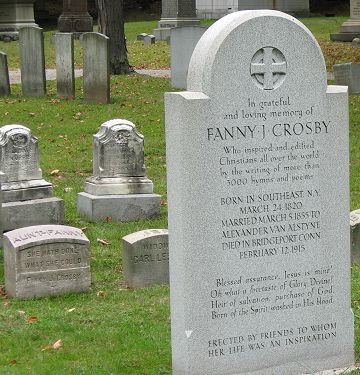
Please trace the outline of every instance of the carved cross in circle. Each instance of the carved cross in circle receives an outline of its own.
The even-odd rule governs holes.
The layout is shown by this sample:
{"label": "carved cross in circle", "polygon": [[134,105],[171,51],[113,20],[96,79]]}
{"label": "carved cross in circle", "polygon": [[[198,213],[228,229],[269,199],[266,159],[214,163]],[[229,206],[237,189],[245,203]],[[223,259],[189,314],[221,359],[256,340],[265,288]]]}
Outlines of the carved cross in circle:
{"label": "carved cross in circle", "polygon": [[277,87],[275,84],[279,79],[279,76],[286,74],[286,62],[284,57],[280,51],[272,47],[265,47],[256,53],[251,64],[251,75],[257,76],[261,76],[263,78],[261,83],[255,76],[258,82],[262,84],[264,90],[272,90]]}

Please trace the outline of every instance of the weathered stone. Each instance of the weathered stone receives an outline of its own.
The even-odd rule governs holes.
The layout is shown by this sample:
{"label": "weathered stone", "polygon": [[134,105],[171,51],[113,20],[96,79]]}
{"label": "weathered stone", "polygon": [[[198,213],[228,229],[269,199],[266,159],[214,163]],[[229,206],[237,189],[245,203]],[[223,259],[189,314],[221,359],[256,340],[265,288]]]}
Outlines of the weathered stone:
{"label": "weathered stone", "polygon": [[0,40],[7,41],[15,40],[19,39],[19,30],[24,27],[35,27],[39,26],[35,23],[34,16],[34,4],[35,0],[0,0]]}
{"label": "weathered stone", "polygon": [[75,97],[75,87],[74,64],[74,45],[73,34],[69,33],[55,33],[56,55],[56,67],[57,89],[57,95],[63,97],[71,99]]}
{"label": "weathered stone", "polygon": [[190,62],[187,92],[166,93],[165,108],[167,158],[172,344],[172,374],[191,375],[245,374],[250,375],[298,374],[352,365],[354,358],[354,323],[351,308],[349,223],[348,94],[345,86],[327,86],[326,66],[319,46],[310,31],[293,17],[280,12],[263,10],[233,13],[213,24],[205,33],[196,46]]}
{"label": "weathered stone", "polygon": [[360,43],[360,38],[355,38],[352,40],[352,44],[355,45],[359,45]]}
{"label": "weathered stone", "polygon": [[123,262],[123,272],[125,281],[130,288],[140,288],[160,284],[169,284],[169,263],[168,240],[168,231],[165,229],[149,229],[130,234],[122,238],[123,250],[122,258]]}
{"label": "weathered stone", "polygon": [[146,35],[143,39],[144,44],[146,45],[151,44],[155,44],[156,40],[155,36],[150,34],[151,35]]}
{"label": "weathered stone", "polygon": [[5,53],[1,52],[0,53],[0,96],[9,96],[11,92],[10,86],[9,75],[7,59],[7,55]]}
{"label": "weathered stone", "polygon": [[351,261],[354,263],[359,263],[360,261],[360,210],[355,210],[350,213],[350,231],[351,253]]}
{"label": "weathered stone", "polygon": [[109,38],[103,34],[97,33],[86,33],[82,35],[83,53],[83,67],[84,65],[83,82],[84,96],[86,101],[102,103],[106,104],[110,102],[110,81],[109,58]]}
{"label": "weathered stone", "polygon": [[143,218],[157,216],[160,212],[160,196],[153,193],[153,182],[146,177],[144,161],[144,137],[136,131],[135,125],[127,120],[119,119],[113,119],[102,124],[98,133],[94,135],[93,148],[93,176],[87,179],[85,183],[85,192],[78,195],[78,211],[91,219],[103,219],[108,216],[121,221],[135,220]]}
{"label": "weathered stone", "polygon": [[142,33],[137,35],[137,40],[139,41],[143,41],[145,36],[149,35],[146,33]]}
{"label": "weathered stone", "polygon": [[186,89],[187,76],[188,68],[191,56],[196,45],[206,30],[206,28],[187,26],[189,27],[179,27],[171,29],[170,37],[171,65],[171,83],[173,87]]}
{"label": "weathered stone", "polygon": [[0,175],[3,205],[3,213],[1,218],[2,224],[4,230],[11,230],[25,226],[51,223],[58,224],[63,223],[64,217],[64,212],[63,201],[57,198],[53,197],[53,192],[52,185],[43,179],[40,163],[38,144],[37,138],[32,135],[29,129],[21,125],[6,125],[0,128]]}
{"label": "weathered stone", "polygon": [[335,79],[335,84],[338,85],[348,86],[350,95],[351,94],[360,92],[360,65],[352,63],[346,63],[344,64],[337,64],[333,66],[334,75]]}
{"label": "weathered stone", "polygon": [[54,225],[40,225],[15,230],[4,234],[4,252],[5,286],[8,296],[23,299],[35,298],[74,292],[83,292],[88,290],[91,283],[89,247],[89,241],[80,229],[66,226]]}
{"label": "weathered stone", "polygon": [[43,29],[36,27],[25,27],[19,30],[20,59],[22,92],[24,96],[44,96],[46,93],[45,60],[44,53],[44,48]]}
{"label": "weathered stone", "polygon": [[332,41],[340,41],[351,42],[355,38],[360,38],[360,0],[350,0],[350,19],[343,23],[340,29],[339,33],[329,35]]}
{"label": "weathered stone", "polygon": [[58,20],[58,28],[60,32],[73,33],[93,32],[93,20],[88,11],[88,7],[87,0],[63,0],[63,12]]}
{"label": "weathered stone", "polygon": [[174,27],[191,26],[200,26],[200,21],[196,17],[196,0],[163,0],[162,3],[162,12],[161,19],[158,23],[158,28],[153,30],[156,40],[166,40],[170,35],[170,29]]}

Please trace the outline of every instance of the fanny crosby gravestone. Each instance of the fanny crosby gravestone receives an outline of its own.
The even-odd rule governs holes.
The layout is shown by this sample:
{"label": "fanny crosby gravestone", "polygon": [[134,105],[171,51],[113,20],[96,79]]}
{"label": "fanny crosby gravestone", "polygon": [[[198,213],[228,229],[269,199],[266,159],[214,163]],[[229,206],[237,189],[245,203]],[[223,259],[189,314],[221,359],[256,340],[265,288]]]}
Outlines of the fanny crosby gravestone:
{"label": "fanny crosby gravestone", "polygon": [[350,305],[348,130],[348,99],[347,86],[327,86],[324,59],[316,40],[305,26],[291,16],[276,11],[262,10],[233,13],[221,19],[207,30],[195,48],[189,67],[187,92],[166,93],[166,113],[170,268],[173,374],[232,374],[261,375],[309,373],[328,368],[343,367],[353,363],[353,316]]}

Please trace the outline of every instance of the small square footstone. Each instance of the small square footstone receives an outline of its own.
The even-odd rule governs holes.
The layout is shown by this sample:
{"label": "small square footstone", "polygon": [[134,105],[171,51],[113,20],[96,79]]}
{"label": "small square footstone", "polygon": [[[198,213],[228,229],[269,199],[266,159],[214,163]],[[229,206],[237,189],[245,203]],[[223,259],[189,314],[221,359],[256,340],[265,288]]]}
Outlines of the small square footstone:
{"label": "small square footstone", "polygon": [[57,225],[40,225],[13,230],[4,234],[4,252],[5,288],[8,296],[25,299],[57,295],[72,292],[83,292],[89,289],[91,282],[89,258],[89,241],[81,230],[73,227]]}
{"label": "small square footstone", "polygon": [[270,10],[237,12],[223,17],[206,31],[195,47],[189,66],[187,92],[166,93],[165,100],[171,314],[173,375],[293,375],[349,366],[354,363],[354,318],[351,309],[350,269],[349,196],[348,90],[346,86],[327,86],[326,68],[320,47],[311,33],[302,23],[287,14]]}
{"label": "small square footstone", "polygon": [[168,230],[164,229],[149,229],[130,234],[122,238],[123,248],[123,270],[125,281],[130,288],[139,288],[159,284],[169,284],[169,265],[168,242]]}

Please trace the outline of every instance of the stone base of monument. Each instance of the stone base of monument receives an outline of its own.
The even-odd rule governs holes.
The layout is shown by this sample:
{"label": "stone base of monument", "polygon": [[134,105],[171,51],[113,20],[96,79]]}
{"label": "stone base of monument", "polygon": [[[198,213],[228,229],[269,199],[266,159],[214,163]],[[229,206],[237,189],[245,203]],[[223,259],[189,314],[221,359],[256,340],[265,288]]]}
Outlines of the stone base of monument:
{"label": "stone base of monument", "polygon": [[98,221],[103,220],[109,217],[115,221],[131,221],[152,218],[160,215],[161,196],[156,194],[139,194],[117,195],[109,195],[97,196],[84,192],[78,193],[77,208],[79,214],[93,221]]}
{"label": "stone base of monument", "polygon": [[93,32],[93,20],[89,13],[85,13],[83,14],[63,14],[59,17],[58,22],[58,28],[59,32],[78,32],[76,33]]}
{"label": "stone base of monument", "polygon": [[10,202],[23,201],[37,199],[49,198],[53,197],[53,193],[52,184],[42,179],[40,180],[19,181],[9,182],[4,182],[1,187],[2,193],[2,198],[4,203]]}
{"label": "stone base of monument", "polygon": [[200,26],[200,22],[198,19],[190,18],[172,18],[168,19],[162,18],[158,23],[158,28],[154,29],[153,32],[154,37],[155,36],[156,40],[167,40],[170,36],[170,32],[171,28],[177,27],[190,26]]}
{"label": "stone base of monument", "polygon": [[46,224],[62,224],[64,221],[64,200],[54,197],[51,198],[35,199],[23,201],[11,202],[2,203],[2,215],[1,219],[4,232],[24,227]]}
{"label": "stone base of monument", "polygon": [[143,194],[149,194],[153,193],[153,182],[146,177],[129,177],[107,178],[103,177],[99,178],[93,176],[88,178],[85,183],[84,190],[87,193],[91,195],[102,196],[102,195]]}
{"label": "stone base of monument", "polygon": [[332,34],[330,34],[330,40],[333,41],[351,42],[354,38],[360,38],[360,31],[358,32],[343,32]]}

